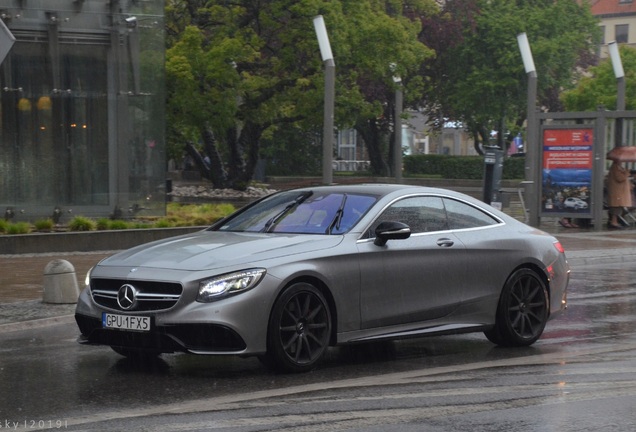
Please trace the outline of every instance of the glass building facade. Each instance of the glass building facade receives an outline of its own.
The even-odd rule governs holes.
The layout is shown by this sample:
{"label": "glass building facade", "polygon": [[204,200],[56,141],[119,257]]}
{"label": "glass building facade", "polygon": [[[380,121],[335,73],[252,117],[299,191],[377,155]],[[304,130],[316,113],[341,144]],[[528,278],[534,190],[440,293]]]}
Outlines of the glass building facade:
{"label": "glass building facade", "polygon": [[150,215],[165,215],[165,185],[166,171],[164,119],[164,45],[163,0],[0,0],[0,17],[6,27],[0,46],[14,41],[6,57],[0,62],[0,211],[15,221],[31,221],[51,217],[61,222],[74,216],[127,218],[135,214]]}

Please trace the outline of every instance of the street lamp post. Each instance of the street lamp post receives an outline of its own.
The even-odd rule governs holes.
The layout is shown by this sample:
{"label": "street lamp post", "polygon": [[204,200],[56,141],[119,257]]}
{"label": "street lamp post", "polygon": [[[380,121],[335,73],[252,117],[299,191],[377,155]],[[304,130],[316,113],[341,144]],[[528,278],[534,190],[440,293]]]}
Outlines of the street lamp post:
{"label": "street lamp post", "polygon": [[[624,71],[619,51],[619,47],[615,40],[608,44],[608,48],[615,76],[617,80],[617,96],[616,111],[621,112],[625,110],[625,80]],[[623,118],[622,115],[616,118],[615,123],[615,147],[622,146],[624,142],[623,131]]]}
{"label": "street lamp post", "polygon": [[325,69],[324,108],[323,135],[323,149],[322,178],[323,184],[331,184],[333,180],[333,169],[332,165],[333,151],[334,108],[335,102],[335,64],[323,16],[318,14],[313,20],[321,54]]}
{"label": "street lamp post", "polygon": [[401,77],[395,74],[396,65],[392,63],[390,66],[393,73],[394,71],[393,80],[396,85],[395,97],[394,120],[394,151],[393,155],[394,163],[394,175],[396,183],[400,183],[402,180],[402,125],[401,118],[403,110],[403,100],[402,81]]}
{"label": "street lamp post", "polygon": [[519,47],[528,81],[527,92],[527,123],[525,153],[525,183],[526,204],[528,207],[528,224],[537,227],[539,224],[539,214],[540,202],[538,192],[539,153],[540,147],[538,144],[538,128],[536,110],[537,84],[537,76],[532,54],[526,33],[522,33],[517,36]]}

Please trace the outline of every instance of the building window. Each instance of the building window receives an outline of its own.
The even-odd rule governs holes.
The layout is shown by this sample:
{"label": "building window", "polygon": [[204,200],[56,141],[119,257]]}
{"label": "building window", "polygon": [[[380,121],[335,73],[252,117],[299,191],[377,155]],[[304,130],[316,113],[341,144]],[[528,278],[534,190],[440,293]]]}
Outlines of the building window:
{"label": "building window", "polygon": [[622,24],[620,25],[616,25],[615,28],[615,41],[618,43],[627,43],[628,41],[629,24]]}
{"label": "building window", "polygon": [[605,33],[606,29],[604,25],[602,25],[600,26],[601,38],[601,45],[605,45],[606,43],[606,38]]}

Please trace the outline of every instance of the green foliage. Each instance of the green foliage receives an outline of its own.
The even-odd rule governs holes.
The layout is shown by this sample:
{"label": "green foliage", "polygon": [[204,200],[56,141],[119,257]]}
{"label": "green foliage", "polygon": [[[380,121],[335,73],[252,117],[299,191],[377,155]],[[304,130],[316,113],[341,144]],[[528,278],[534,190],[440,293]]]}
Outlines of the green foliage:
{"label": "green foliage", "polygon": [[428,155],[415,155],[405,156],[403,159],[403,164],[406,174],[411,175],[415,175],[419,174],[424,175],[443,175],[443,167],[444,161],[450,156],[434,154],[430,154]]}
{"label": "green foliage", "polygon": [[512,157],[510,158],[505,158],[504,160],[503,171],[502,175],[503,179],[511,180],[516,179],[525,179],[525,157]]}
{"label": "green foliage", "polygon": [[29,223],[25,222],[17,222],[15,223],[10,223],[7,225],[6,232],[8,234],[13,234],[11,235],[20,234],[26,234],[30,232],[31,228]]}
{"label": "green foliage", "polygon": [[[610,58],[606,58],[597,66],[588,69],[588,76],[583,77],[575,88],[562,94],[561,98],[567,111],[596,111],[600,105],[607,109],[615,110],[617,101],[617,84]],[[619,49],[625,75],[625,109],[630,110],[636,109],[636,49],[623,45]]]}
{"label": "green foliage", "polygon": [[[527,33],[537,71],[539,105],[547,106],[551,111],[561,111],[559,100],[553,97],[564,88],[569,88],[576,77],[580,66],[586,66],[594,57],[600,34],[596,18],[591,14],[588,2],[578,2],[574,0],[541,1],[487,0],[456,0],[446,3],[446,8],[432,24],[424,27],[425,40],[437,46],[437,57],[427,65],[426,72],[433,80],[431,92],[423,102],[432,118],[450,118],[464,122],[474,135],[484,136],[491,130],[501,130],[506,124],[521,125],[526,116],[527,80],[517,42],[517,35],[522,32]],[[455,32],[447,35],[446,30]]]}
{"label": "green foliage", "polygon": [[69,222],[68,226],[69,230],[74,231],[91,231],[95,229],[96,223],[91,219],[86,217],[80,216],[76,216]]}
{"label": "green foliage", "polygon": [[9,223],[4,219],[0,219],[0,233],[3,233],[7,231]]}
{"label": "green foliage", "polygon": [[[445,179],[483,179],[484,169],[484,159],[480,156],[454,156],[430,154],[432,155],[417,155],[405,156],[403,160],[406,175],[413,176],[423,175],[428,176],[438,176]],[[502,177],[504,179],[520,179],[524,178],[524,158],[520,157],[504,158]]]}
{"label": "green foliage", "polygon": [[235,207],[230,204],[212,204],[190,205],[184,205],[177,203],[168,203],[167,210],[168,215],[165,219],[167,223],[172,224],[169,226],[202,226],[209,225],[218,220],[230,214],[235,211]]}
{"label": "green foliage", "polygon": [[123,220],[111,220],[109,225],[109,229],[114,230],[120,230],[129,229],[131,226],[131,224]]}
{"label": "green foliage", "polygon": [[99,218],[96,222],[95,228],[100,231],[108,230],[110,227],[110,219],[106,218]]}
{"label": "green foliage", "polygon": [[153,224],[154,229],[155,228],[167,228],[172,227],[175,225],[167,219],[165,218],[163,218],[158,220]]}
{"label": "green foliage", "polygon": [[37,231],[50,231],[54,228],[54,223],[52,219],[48,218],[46,219],[41,219],[34,222],[34,226]]}

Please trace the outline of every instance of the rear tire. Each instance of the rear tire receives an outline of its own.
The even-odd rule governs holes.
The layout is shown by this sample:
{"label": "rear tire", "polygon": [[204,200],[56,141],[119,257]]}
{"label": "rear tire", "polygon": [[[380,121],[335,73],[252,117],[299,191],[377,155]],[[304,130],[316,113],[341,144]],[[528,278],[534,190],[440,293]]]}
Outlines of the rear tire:
{"label": "rear tire", "polygon": [[270,317],[268,329],[268,350],[266,356],[260,360],[265,364],[286,372],[306,372],[312,370],[324,356],[329,346],[331,331],[331,316],[327,301],[319,289],[308,283],[301,282],[294,284],[284,291],[275,304]]}
{"label": "rear tire", "polygon": [[540,276],[536,272],[526,268],[522,268],[514,272],[508,279],[502,291],[497,309],[495,326],[484,333],[489,340],[497,345],[509,347],[529,346],[539,339],[543,332],[549,316],[549,298],[545,284]]}

